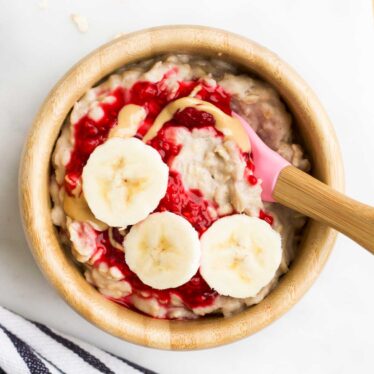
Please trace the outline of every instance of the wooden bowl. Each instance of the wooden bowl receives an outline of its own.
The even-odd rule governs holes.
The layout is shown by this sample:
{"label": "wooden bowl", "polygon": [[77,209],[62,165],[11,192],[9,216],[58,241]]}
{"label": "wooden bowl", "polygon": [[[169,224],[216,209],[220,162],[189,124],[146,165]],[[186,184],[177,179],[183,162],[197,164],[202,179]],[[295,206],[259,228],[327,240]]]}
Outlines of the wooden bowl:
{"label": "wooden bowl", "polygon": [[61,246],[57,233],[51,221],[51,204],[48,189],[51,153],[63,122],[75,102],[91,87],[101,79],[125,64],[167,52],[184,52],[222,56],[257,74],[276,88],[292,113],[308,151],[312,158],[314,175],[333,188],[340,190],[343,186],[342,161],[337,141],[330,122],[320,103],[306,83],[286,64],[270,51],[247,39],[221,30],[192,26],[169,26],[150,29],[126,35],[101,47],[76,64],[56,85],[45,101],[36,117],[25,145],[20,174],[20,202],[24,228],[35,259],[46,277],[74,309],[93,324],[116,336],[134,343],[156,348],[181,350],[211,347],[231,342],[250,335],[262,329],[290,309],[308,289],[321,271],[332,249],[336,235],[335,231],[314,221],[309,222],[297,255],[288,273],[282,277],[277,288],[260,303],[230,318],[214,317],[191,321],[178,321],[160,320],[139,314],[104,298],[98,291],[88,284],[76,266]]}

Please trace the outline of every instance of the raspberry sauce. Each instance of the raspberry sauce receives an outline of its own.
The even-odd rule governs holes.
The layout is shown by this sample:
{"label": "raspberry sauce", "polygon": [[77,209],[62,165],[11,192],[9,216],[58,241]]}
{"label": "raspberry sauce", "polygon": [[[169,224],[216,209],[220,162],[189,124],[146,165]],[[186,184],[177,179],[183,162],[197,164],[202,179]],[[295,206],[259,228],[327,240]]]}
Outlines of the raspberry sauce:
{"label": "raspberry sauce", "polygon": [[[102,251],[101,257],[95,262],[94,266],[97,267],[101,263],[106,263],[108,267],[117,266],[125,277],[126,281],[130,283],[132,287],[133,293],[142,298],[156,298],[160,304],[167,306],[170,304],[172,295],[178,296],[188,308],[202,307],[210,305],[217,296],[216,292],[210,288],[198,272],[190,281],[179,287],[171,289],[160,290],[156,290],[151,287],[146,285],[130,270],[125,261],[124,252],[112,246],[109,239],[108,231],[103,232],[97,232],[96,244],[98,251]],[[131,295],[118,300],[113,300],[131,307]]]}
{"label": "raspberry sauce", "polygon": [[[212,204],[203,197],[201,191],[194,189],[186,190],[183,185],[180,174],[170,169],[167,192],[159,204],[155,211],[169,211],[182,216],[188,220],[200,235],[216,220],[210,216],[208,207]],[[150,141],[150,145],[159,152],[164,162],[170,166],[175,156],[179,153],[181,146],[174,144],[165,133],[172,127],[182,126],[189,129],[206,127],[210,127],[218,136],[222,136],[215,128],[215,120],[213,116],[206,112],[200,111],[192,107],[187,107],[184,110],[177,112],[169,122],[165,124],[155,137]]]}
{"label": "raspberry sauce", "polygon": [[97,146],[101,144],[107,139],[110,129],[117,124],[117,117],[120,110],[125,105],[123,89],[122,88],[118,88],[109,94],[115,98],[114,103],[101,103],[100,106],[102,109],[104,114],[102,118],[96,121],[92,119],[87,115],[83,116],[73,127],[74,145],[69,162],[66,166],[65,185],[65,189],[69,194],[75,189],[79,181],[84,167],[90,155]]}
{"label": "raspberry sauce", "polygon": [[259,218],[267,222],[268,224],[272,225],[274,221],[274,219],[271,215],[266,213],[262,210],[260,210],[259,214]]}
{"label": "raspberry sauce", "polygon": [[156,210],[160,212],[167,211],[180,215],[188,220],[200,235],[215,221],[210,215],[208,211],[209,202],[204,199],[200,191],[198,190],[191,189],[187,191],[184,187],[179,173],[174,171],[170,171],[167,191],[165,197],[160,202]]}

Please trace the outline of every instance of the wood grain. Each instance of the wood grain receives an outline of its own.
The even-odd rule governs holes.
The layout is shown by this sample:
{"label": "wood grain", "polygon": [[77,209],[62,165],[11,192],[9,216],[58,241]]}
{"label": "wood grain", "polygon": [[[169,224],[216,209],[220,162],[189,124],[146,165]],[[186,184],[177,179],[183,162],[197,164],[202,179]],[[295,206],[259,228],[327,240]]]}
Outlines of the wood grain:
{"label": "wood grain", "polygon": [[274,191],[273,196],[276,201],[297,211],[332,227],[343,233],[374,254],[374,208],[358,202],[327,186],[316,179],[292,166],[289,166],[282,170],[278,178]]}
{"label": "wood grain", "polygon": [[46,99],[34,121],[24,148],[19,182],[21,214],[26,235],[34,256],[45,276],[74,309],[93,324],[118,337],[142,345],[166,349],[193,349],[210,347],[228,343],[253,334],[268,325],[292,307],[310,287],[322,269],[332,248],[336,235],[335,231],[315,221],[310,221],[295,259],[289,272],[283,277],[275,290],[259,304],[229,318],[208,318],[195,321],[171,321],[154,319],[129,310],[106,299],[88,284],[62,247],[51,220],[48,186],[51,154],[64,120],[74,104],[84,93],[98,81],[123,65],[164,53],[180,51],[205,55],[220,56],[240,65],[244,70],[254,72],[272,84],[279,92],[290,108],[313,161],[314,175],[329,186],[339,190],[343,187],[343,176],[340,152],[332,126],[320,103],[308,86],[289,66],[268,50],[245,38],[220,30],[196,26],[168,26],[141,31],[121,37],[101,47],[76,64],[56,85]]}

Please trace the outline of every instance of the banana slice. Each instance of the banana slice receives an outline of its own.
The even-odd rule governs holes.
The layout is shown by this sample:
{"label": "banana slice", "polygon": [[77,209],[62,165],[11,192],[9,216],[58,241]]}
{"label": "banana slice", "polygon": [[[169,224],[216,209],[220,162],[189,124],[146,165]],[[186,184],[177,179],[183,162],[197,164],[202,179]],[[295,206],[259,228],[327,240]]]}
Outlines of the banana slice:
{"label": "banana slice", "polygon": [[198,270],[200,262],[200,245],[198,234],[188,221],[182,217],[170,212],[153,213],[143,221],[133,226],[124,241],[125,255],[126,262],[132,271],[146,284],[156,289],[160,290],[170,288],[174,288],[184,284],[192,278]]}
{"label": "banana slice", "polygon": [[220,218],[201,236],[201,249],[202,253],[200,273],[211,288],[215,289],[219,294],[239,298],[253,297],[265,286],[269,283],[274,276],[280,264],[282,255],[281,240],[279,233],[272,229],[270,225],[261,219],[240,214]]}
{"label": "banana slice", "polygon": [[113,227],[125,227],[139,222],[155,209],[161,199],[166,194],[168,179],[168,168],[156,150],[135,138],[124,139],[118,138],[112,138],[96,148],[89,158],[83,170],[83,192],[89,207],[97,219]]}

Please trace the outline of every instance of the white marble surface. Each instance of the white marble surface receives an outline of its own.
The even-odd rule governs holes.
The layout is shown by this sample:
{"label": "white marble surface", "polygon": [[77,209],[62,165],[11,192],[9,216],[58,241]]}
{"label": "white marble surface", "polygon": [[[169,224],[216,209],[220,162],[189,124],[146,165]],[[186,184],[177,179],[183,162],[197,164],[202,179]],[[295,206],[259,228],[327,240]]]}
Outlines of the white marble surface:
{"label": "white marble surface", "polygon": [[[353,197],[374,204],[374,173],[372,152],[374,145],[373,66],[373,20],[370,0],[302,0],[269,0],[265,1],[233,0],[227,2],[200,0],[179,1],[113,0],[49,1],[48,9],[40,10],[36,0],[0,0],[0,207],[0,304],[29,317],[46,323],[162,373],[201,373],[213,370],[217,373],[372,373],[374,366],[374,297],[374,258],[351,241],[341,236],[322,275],[301,302],[276,323],[252,337],[224,347],[197,352],[164,352],[140,347],[118,340],[92,326],[67,306],[45,280],[35,264],[23,236],[17,205],[17,171],[22,144],[32,120],[44,98],[55,82],[77,60],[119,32],[127,32],[155,25],[178,23],[203,24],[224,28],[247,36],[267,46],[282,56],[310,83],[324,104],[334,124],[342,147],[346,171],[347,191]],[[87,16],[89,23],[89,32],[81,35],[70,22],[69,15],[75,12]]]}

